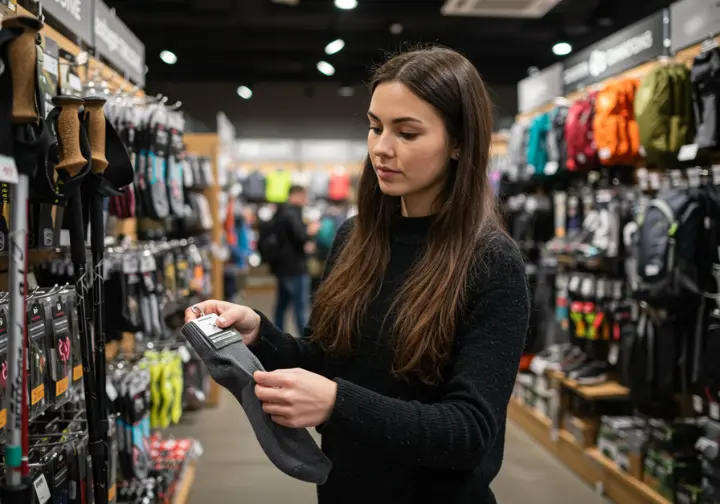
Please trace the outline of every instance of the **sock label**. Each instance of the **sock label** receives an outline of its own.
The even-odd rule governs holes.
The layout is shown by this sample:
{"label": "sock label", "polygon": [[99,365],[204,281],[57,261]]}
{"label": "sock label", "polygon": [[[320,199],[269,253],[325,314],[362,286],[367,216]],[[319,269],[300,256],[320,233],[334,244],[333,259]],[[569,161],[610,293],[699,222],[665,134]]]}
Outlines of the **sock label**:
{"label": "sock label", "polygon": [[242,337],[238,332],[233,329],[225,329],[221,328],[216,325],[217,315],[212,314],[198,319],[192,322],[196,329],[208,340],[212,343],[216,350],[219,350],[234,343],[243,341]]}

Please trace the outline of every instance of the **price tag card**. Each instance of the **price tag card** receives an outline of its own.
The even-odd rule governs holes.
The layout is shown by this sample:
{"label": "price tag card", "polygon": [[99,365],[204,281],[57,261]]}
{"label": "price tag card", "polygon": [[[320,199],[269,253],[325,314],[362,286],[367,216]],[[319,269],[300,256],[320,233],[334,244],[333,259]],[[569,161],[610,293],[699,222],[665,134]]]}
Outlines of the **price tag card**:
{"label": "price tag card", "polygon": [[17,184],[18,182],[18,173],[17,168],[15,162],[13,158],[8,156],[0,155],[0,183]]}
{"label": "price tag card", "polygon": [[33,483],[39,504],[46,504],[52,497],[50,492],[49,487],[44,474],[41,474]]}
{"label": "price tag card", "polygon": [[709,409],[710,416],[713,420],[720,421],[720,404],[711,401]]}
{"label": "price tag card", "polygon": [[691,161],[696,158],[699,147],[697,144],[689,144],[681,147],[678,156],[678,161]]}
{"label": "price tag card", "polygon": [[78,365],[73,368],[73,381],[76,381],[82,378],[83,374],[83,369],[82,365]]}
{"label": "price tag card", "polygon": [[67,376],[60,380],[61,381],[56,382],[56,397],[58,397],[67,392],[67,391],[69,387],[69,380]]}
{"label": "price tag card", "polygon": [[701,414],[702,414],[703,410],[703,402],[702,397],[701,397],[697,395],[693,395],[692,398],[693,409],[696,413]]}

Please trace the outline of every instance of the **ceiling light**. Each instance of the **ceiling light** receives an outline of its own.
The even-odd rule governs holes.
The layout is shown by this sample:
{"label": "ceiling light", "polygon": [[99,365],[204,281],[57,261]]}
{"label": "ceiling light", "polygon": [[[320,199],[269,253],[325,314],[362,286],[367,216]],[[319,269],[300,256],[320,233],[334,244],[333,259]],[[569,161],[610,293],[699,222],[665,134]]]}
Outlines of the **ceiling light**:
{"label": "ceiling light", "polygon": [[337,39],[326,45],[325,50],[326,54],[331,55],[335,54],[342,50],[345,46],[345,43],[343,39]]}
{"label": "ceiling light", "polygon": [[334,4],[338,9],[347,10],[351,10],[357,7],[358,2],[356,1],[358,0],[334,0]]}
{"label": "ceiling light", "polygon": [[246,100],[250,99],[253,95],[253,94],[252,90],[248,87],[243,85],[237,88],[237,94],[242,98]]}
{"label": "ceiling light", "polygon": [[335,69],[330,63],[323,61],[319,61],[317,64],[317,68],[319,72],[327,76],[331,76],[335,74]]}
{"label": "ceiling light", "polygon": [[354,95],[355,93],[355,89],[351,86],[341,86],[338,90],[338,94],[342,97],[350,97]]}
{"label": "ceiling light", "polygon": [[404,28],[402,24],[398,23],[392,23],[389,28],[390,33],[394,35],[398,35],[402,33]]}
{"label": "ceiling light", "polygon": [[558,56],[564,56],[570,54],[572,51],[572,47],[569,43],[565,42],[559,42],[554,45],[552,49],[553,53]]}
{"label": "ceiling light", "polygon": [[177,56],[172,52],[168,50],[163,50],[160,54],[160,59],[165,63],[169,65],[174,65],[177,61]]}

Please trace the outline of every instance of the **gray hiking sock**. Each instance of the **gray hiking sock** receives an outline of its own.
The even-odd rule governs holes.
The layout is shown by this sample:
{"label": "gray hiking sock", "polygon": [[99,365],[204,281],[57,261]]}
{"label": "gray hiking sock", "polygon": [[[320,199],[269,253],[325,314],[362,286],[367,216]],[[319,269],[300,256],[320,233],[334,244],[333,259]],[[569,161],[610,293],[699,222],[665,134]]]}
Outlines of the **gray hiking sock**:
{"label": "gray hiking sock", "polygon": [[253,375],[255,371],[264,371],[263,366],[242,341],[242,336],[233,329],[221,329],[215,325],[217,315],[206,315],[190,322],[183,327],[182,333],[207,366],[211,375],[220,385],[229,390],[243,407],[261,447],[272,463],[282,471],[292,477],[303,481],[320,485],[324,484],[331,469],[331,462],[322,452],[306,429],[292,429],[277,424],[263,411],[261,402],[255,395]]}

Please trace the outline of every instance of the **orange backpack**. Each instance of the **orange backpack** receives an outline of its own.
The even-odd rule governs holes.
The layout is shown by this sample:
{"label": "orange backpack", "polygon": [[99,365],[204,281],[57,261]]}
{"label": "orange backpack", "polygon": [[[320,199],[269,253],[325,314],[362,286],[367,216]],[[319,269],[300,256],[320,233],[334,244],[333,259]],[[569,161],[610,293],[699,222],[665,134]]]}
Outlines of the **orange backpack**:
{"label": "orange backpack", "polygon": [[640,143],[638,126],[634,114],[634,97],[640,82],[636,79],[626,79],[610,84],[598,93],[595,103],[595,114],[593,122],[593,131],[599,159],[602,164],[607,166],[620,165],[636,165],[640,159]]}

